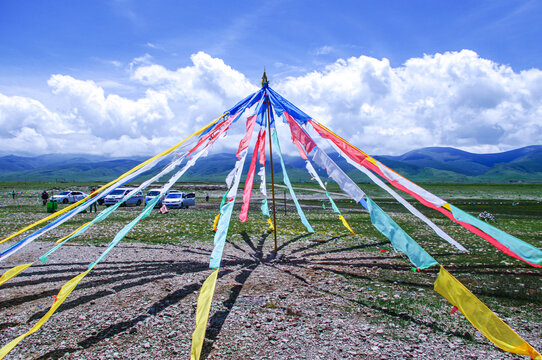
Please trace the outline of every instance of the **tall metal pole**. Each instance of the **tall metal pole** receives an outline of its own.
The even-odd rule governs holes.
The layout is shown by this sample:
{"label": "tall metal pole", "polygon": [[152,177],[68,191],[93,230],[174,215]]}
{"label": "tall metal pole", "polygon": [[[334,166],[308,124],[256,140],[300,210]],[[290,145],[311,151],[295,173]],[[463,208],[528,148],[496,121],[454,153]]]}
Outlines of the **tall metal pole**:
{"label": "tall metal pole", "polygon": [[[278,255],[277,235],[276,214],[275,198],[274,179],[273,163],[272,150],[272,144],[270,112],[270,103],[269,98],[270,97],[266,96],[267,113],[269,140],[270,167],[271,173],[272,196],[273,212],[274,239],[275,255]],[[265,71],[262,78],[262,87],[268,85],[267,77]]]}

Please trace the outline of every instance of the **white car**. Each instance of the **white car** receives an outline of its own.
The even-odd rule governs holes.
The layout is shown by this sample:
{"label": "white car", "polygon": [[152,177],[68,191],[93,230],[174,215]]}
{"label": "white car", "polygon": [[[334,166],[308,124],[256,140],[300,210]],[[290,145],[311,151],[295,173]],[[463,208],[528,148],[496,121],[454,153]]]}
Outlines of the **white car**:
{"label": "white car", "polygon": [[167,195],[164,199],[162,203],[167,207],[170,208],[182,208],[183,206],[183,200],[182,193],[176,192],[172,192]]}
{"label": "white car", "polygon": [[[106,196],[104,198],[104,206],[110,206],[115,204],[121,200],[133,190],[133,188],[119,188],[112,191]],[[143,195],[141,191],[136,192],[131,198],[126,200],[121,206],[133,205],[140,206],[143,202]]]}
{"label": "white car", "polygon": [[55,202],[66,204],[70,203],[74,203],[81,200],[87,196],[88,195],[84,193],[79,191],[63,191],[58,194],[52,196],[50,200],[50,201]]}
{"label": "white car", "polygon": [[172,192],[167,195],[163,201],[164,205],[169,208],[187,208],[195,205],[195,194],[191,193],[187,194],[179,192]]}

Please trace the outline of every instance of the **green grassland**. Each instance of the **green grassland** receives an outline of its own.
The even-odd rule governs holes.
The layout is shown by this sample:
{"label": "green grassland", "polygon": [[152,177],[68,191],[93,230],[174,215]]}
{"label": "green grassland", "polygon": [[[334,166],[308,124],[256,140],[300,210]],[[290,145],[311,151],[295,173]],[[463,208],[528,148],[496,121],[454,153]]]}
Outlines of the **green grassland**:
{"label": "green grassland", "polygon": [[[349,199],[336,196],[336,203],[356,233],[352,235],[345,229],[325,200],[316,198],[302,199],[312,194],[317,184],[294,184],[308,219],[316,232],[308,235],[291,205],[284,210],[284,189],[277,189],[277,211],[278,243],[284,253],[292,253],[292,263],[298,262],[300,266],[312,266],[333,276],[344,276],[359,290],[357,298],[352,299],[352,307],[368,307],[380,310],[381,315],[373,320],[393,319],[397,327],[406,327],[413,321],[420,322],[429,328],[445,331],[466,341],[476,341],[476,330],[464,320],[450,321],[450,305],[431,289],[439,268],[434,267],[418,272],[413,272],[407,258],[400,253],[395,253],[387,240],[371,225],[369,215]],[[436,212],[413,201],[409,201],[455,239],[469,249],[463,254],[439,238],[424,224],[409,213],[382,190],[371,184],[360,184],[361,188],[430,254],[516,330],[526,333],[542,331],[542,271],[502,253],[485,241]],[[542,185],[527,184],[422,184],[425,188],[475,216],[485,210],[495,215],[497,227],[537,247],[542,249]],[[123,241],[159,244],[212,244],[214,234],[211,229],[223,192],[212,190],[209,204],[204,201],[205,193],[197,193],[197,203],[206,205],[189,209],[173,210],[163,216],[156,210],[132,230]],[[20,228],[46,216],[45,207],[41,205],[38,194],[42,189],[59,188],[57,183],[0,183],[0,219],[1,227],[0,236],[5,237]],[[98,245],[108,243],[121,228],[137,216],[143,207],[120,208],[107,219],[73,241],[80,243]],[[254,203],[247,223],[240,223],[236,217],[242,200],[238,199],[227,239],[233,245],[245,245],[247,238],[260,238],[267,230],[266,220],[259,214],[259,203]],[[53,241],[68,234],[76,228],[94,218],[95,214],[83,213],[45,235],[40,239]],[[363,256],[364,262],[341,267],[339,258],[336,263],[319,260],[321,254],[351,254],[352,258]],[[62,184],[65,188],[86,190],[96,184]],[[272,236],[268,236],[265,248],[269,252],[272,248]],[[13,189],[21,193],[13,200],[10,193]],[[330,192],[340,192],[335,185],[329,184]],[[327,294],[323,291],[322,296],[342,296],[347,294]],[[367,259],[375,259],[367,266]]]}

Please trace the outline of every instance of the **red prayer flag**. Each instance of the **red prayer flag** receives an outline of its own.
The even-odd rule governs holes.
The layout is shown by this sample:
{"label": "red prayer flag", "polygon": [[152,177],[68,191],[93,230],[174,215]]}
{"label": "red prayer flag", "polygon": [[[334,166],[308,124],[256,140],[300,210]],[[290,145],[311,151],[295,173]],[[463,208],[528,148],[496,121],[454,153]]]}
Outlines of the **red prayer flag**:
{"label": "red prayer flag", "polygon": [[250,166],[245,183],[244,193],[243,198],[243,203],[239,217],[242,222],[246,222],[248,217],[249,205],[253,186],[255,174],[256,164],[260,150],[261,144],[264,143],[264,133],[260,132],[257,141],[255,145],[253,154]]}
{"label": "red prayer flag", "polygon": [[292,139],[299,141],[299,143],[303,145],[307,153],[310,153],[316,145],[316,144],[312,139],[299,124],[293,119],[294,118],[285,111],[284,114],[288,123],[289,124],[292,136]]}

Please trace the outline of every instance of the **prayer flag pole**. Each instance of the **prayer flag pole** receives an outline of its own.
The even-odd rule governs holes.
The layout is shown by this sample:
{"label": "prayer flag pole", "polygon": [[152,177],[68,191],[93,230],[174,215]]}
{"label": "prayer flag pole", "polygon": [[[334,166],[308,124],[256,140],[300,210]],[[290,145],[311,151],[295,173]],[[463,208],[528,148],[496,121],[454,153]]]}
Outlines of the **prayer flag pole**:
{"label": "prayer flag pole", "polygon": [[[269,96],[266,94],[267,116],[268,127],[269,143],[270,164],[271,176],[272,194],[273,214],[274,238],[274,248],[275,256],[279,255],[278,254],[277,236],[276,213],[275,198],[274,181],[273,162],[272,151],[272,138],[271,134],[270,111],[270,105]],[[262,87],[268,87],[268,81],[265,70],[262,77]]]}

